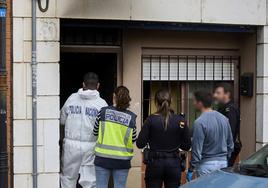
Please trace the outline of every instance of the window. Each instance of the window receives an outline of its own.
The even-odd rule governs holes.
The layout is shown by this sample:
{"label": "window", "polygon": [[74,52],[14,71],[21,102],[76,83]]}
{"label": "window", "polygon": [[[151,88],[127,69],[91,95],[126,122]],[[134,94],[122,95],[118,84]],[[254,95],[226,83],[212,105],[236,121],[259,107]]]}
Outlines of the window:
{"label": "window", "polygon": [[165,56],[160,56],[154,55],[150,56],[146,55],[142,57],[143,71],[143,80],[146,81],[172,80],[181,81],[193,81],[204,80],[209,81],[213,80],[218,81],[227,81],[234,80],[234,74],[235,64],[237,64],[239,59],[238,57],[226,56]]}
{"label": "window", "polygon": [[192,100],[194,91],[202,89],[206,89],[212,93],[216,84],[223,81],[228,82],[234,85],[235,75],[239,61],[239,57],[229,56],[170,56],[166,55],[162,56],[154,55],[142,55],[143,81],[143,121],[147,118],[149,114],[156,112],[156,108],[154,102],[154,96],[157,90],[161,88],[166,88],[172,93],[172,107],[175,113],[185,113],[190,127],[199,114],[194,108],[192,104]]}

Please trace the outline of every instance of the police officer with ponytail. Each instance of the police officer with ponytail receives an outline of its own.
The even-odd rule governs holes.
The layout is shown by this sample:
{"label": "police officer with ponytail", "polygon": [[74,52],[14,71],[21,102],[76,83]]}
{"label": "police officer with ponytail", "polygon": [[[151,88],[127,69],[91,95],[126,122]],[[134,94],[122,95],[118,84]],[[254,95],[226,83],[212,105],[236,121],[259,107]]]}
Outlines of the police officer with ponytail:
{"label": "police officer with ponytail", "polygon": [[183,115],[179,115],[175,114],[171,108],[171,97],[170,93],[166,90],[158,90],[155,96],[155,103],[157,108],[157,112],[149,116],[145,122],[139,135],[136,143],[138,148],[142,149],[146,147],[145,152],[145,158],[146,167],[145,178],[146,188],[162,188],[163,183],[166,188],[178,188],[180,184],[181,171],[180,158],[180,149],[186,151],[190,149],[191,145],[191,139],[190,139],[188,126],[187,126]]}

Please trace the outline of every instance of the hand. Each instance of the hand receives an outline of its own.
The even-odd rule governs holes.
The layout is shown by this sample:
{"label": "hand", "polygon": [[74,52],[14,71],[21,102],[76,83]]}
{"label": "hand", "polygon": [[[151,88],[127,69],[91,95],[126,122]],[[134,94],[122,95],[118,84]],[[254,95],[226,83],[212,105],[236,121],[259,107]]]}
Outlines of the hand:
{"label": "hand", "polygon": [[193,172],[192,171],[188,171],[186,175],[186,179],[189,183],[192,179],[193,177]]}

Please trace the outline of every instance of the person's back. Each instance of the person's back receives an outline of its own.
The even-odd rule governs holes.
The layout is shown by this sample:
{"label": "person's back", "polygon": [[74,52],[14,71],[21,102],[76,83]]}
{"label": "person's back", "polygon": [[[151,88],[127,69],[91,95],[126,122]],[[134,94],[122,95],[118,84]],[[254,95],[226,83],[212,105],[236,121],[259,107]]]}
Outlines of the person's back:
{"label": "person's back", "polygon": [[86,90],[80,89],[78,92],[73,94],[69,97],[61,111],[61,124],[65,124],[65,138],[68,139],[87,142],[91,141],[95,142],[95,138],[93,135],[93,130],[97,115],[101,108],[107,106],[107,103],[99,96],[99,92],[96,90]]}
{"label": "person's back", "polygon": [[147,188],[161,188],[164,182],[165,188],[178,188],[180,184],[181,170],[180,161],[181,163],[180,157],[179,148],[185,150],[190,150],[191,142],[189,134],[189,130],[184,118],[182,115],[175,115],[170,107],[171,105],[171,96],[169,92],[165,90],[159,90],[156,94],[155,99],[155,103],[157,107],[158,111],[154,114],[149,116],[145,122],[139,135],[137,141],[137,147],[141,149],[149,145],[149,156],[146,163],[147,163],[145,175],[145,182]]}
{"label": "person's back", "polygon": [[136,143],[139,148],[142,148],[147,145],[147,140],[151,150],[156,151],[173,151],[179,148],[183,150],[189,150],[190,148],[191,143],[189,137],[190,139],[188,132],[188,126],[186,125],[184,117],[181,115],[171,114],[169,121],[168,127],[165,131],[163,125],[163,119],[161,115],[154,114],[149,116],[144,124],[144,128],[143,132],[139,136],[139,138]]}
{"label": "person's back", "polygon": [[98,138],[95,150],[96,156],[94,163],[96,167],[97,188],[107,188],[110,176],[112,175],[115,188],[126,188],[126,182],[129,170],[131,167],[131,160],[134,154],[133,144],[136,140],[136,114],[127,109],[129,108],[131,99],[129,94],[129,90],[125,86],[120,86],[115,89],[113,96],[113,106],[106,107],[101,110],[96,121],[94,128],[94,135],[98,137]]}
{"label": "person's back", "polygon": [[72,188],[76,187],[78,177],[80,176],[79,183],[82,187],[93,188],[96,186],[95,173],[95,169],[93,162],[95,156],[94,149],[96,141],[96,138],[93,134],[93,130],[97,115],[101,108],[107,106],[107,104],[104,100],[100,98],[99,92],[97,90],[99,86],[98,77],[95,73],[88,73],[84,76],[83,87],[78,92],[71,95],[65,103],[61,111],[61,116],[60,121],[61,125],[65,125],[65,132],[63,144],[61,173],[60,180],[62,188]]}
{"label": "person's back", "polygon": [[242,144],[240,138],[240,110],[238,105],[234,103],[233,96],[233,87],[231,84],[223,82],[224,83],[219,83],[215,88],[214,93],[214,97],[218,106],[218,111],[222,114],[228,118],[232,132],[234,144],[234,150],[231,156],[228,161],[228,166],[233,166],[242,148]]}
{"label": "person's back", "polygon": [[233,143],[232,134],[228,119],[223,115],[216,111],[212,111],[212,103],[213,101],[211,93],[204,91],[195,91],[194,96],[193,103],[196,109],[202,113],[200,117],[194,122],[193,128],[192,151],[192,157],[190,169],[188,171],[187,175],[187,179],[189,182],[192,178],[192,173],[195,169],[198,177],[207,174],[224,167],[227,167],[227,158],[230,157],[231,153],[233,149]]}
{"label": "person's back", "polygon": [[[200,134],[200,130],[204,132],[204,138],[202,150],[201,155],[202,153],[201,159],[202,161],[215,160],[226,160],[226,156],[228,155],[228,143],[227,142],[230,132],[228,120],[225,116],[216,111],[213,111],[209,112],[205,112],[195,121],[194,126],[194,134]],[[193,149],[197,145],[203,142],[202,141],[202,140],[197,139],[193,139]],[[202,128],[197,128],[197,126],[199,126]],[[193,153],[194,158],[195,157],[195,153]],[[197,138],[195,135],[192,137]],[[230,150],[229,150],[230,153],[232,151]]]}

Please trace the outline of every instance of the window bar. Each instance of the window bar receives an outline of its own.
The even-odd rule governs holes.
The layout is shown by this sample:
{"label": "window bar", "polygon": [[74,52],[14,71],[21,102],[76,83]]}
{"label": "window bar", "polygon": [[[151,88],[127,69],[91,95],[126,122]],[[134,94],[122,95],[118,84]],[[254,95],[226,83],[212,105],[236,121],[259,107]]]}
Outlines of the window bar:
{"label": "window bar", "polygon": [[159,56],[159,80],[162,80],[161,75],[161,65],[162,61],[161,63],[161,57],[163,56]]}
{"label": "window bar", "polygon": [[233,62],[232,64],[233,59],[232,61],[232,56],[230,56],[230,80],[232,80],[232,68]]}
{"label": "window bar", "polygon": [[206,56],[204,56],[204,80],[206,80]]}
{"label": "window bar", "polygon": [[224,57],[222,55],[222,80],[224,80],[223,69],[224,65],[223,67],[224,63]]}
{"label": "window bar", "polygon": [[179,81],[180,80],[180,76],[179,71],[180,73],[180,66],[179,68],[180,64],[180,56],[177,56],[177,80]]}
{"label": "window bar", "polygon": [[168,56],[168,79],[170,82],[170,56]]}
{"label": "window bar", "polygon": [[215,79],[215,57],[214,55],[212,61],[213,59],[213,82]]}
{"label": "window bar", "polygon": [[[179,82],[180,79],[179,78],[180,74],[179,76],[179,70],[180,70],[179,66],[180,56],[177,56],[177,81],[178,79],[177,86],[177,94],[180,93],[181,93],[181,86]],[[177,113],[181,113],[179,112],[180,108],[179,104],[181,96],[180,99],[177,95]]]}
{"label": "window bar", "polygon": [[198,57],[196,55],[195,60],[195,80],[197,80],[197,65]]}
{"label": "window bar", "polygon": [[179,93],[181,93],[180,90],[181,86],[180,88],[180,84],[181,83],[177,82],[177,93],[176,91],[177,95],[176,98],[177,96],[177,114],[181,113],[180,112],[179,110],[181,109],[179,109],[180,103]]}
{"label": "window bar", "polygon": [[188,56],[186,56],[186,80],[188,80]]}
{"label": "window bar", "polygon": [[150,55],[150,87],[149,102],[149,114],[153,113],[151,112],[152,110],[151,96],[152,88],[152,55]]}
{"label": "window bar", "polygon": [[150,70],[150,82],[152,79],[152,54],[149,58],[150,68],[149,66]]}

